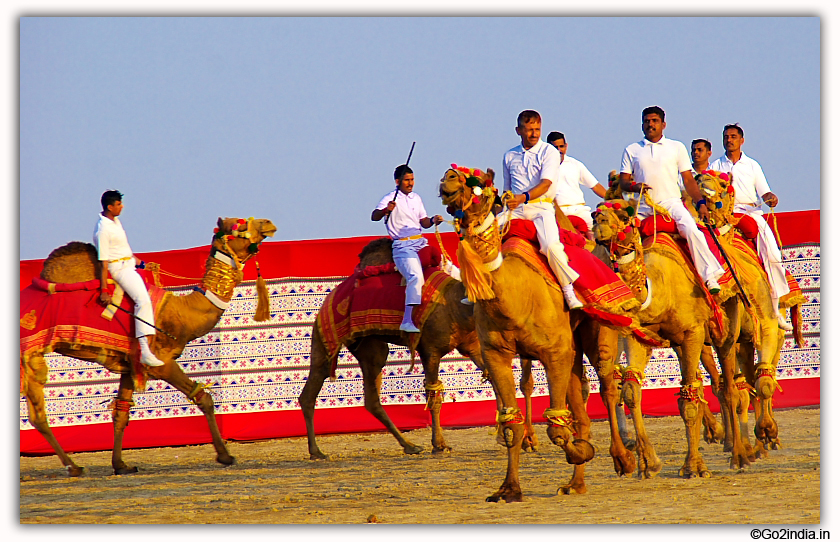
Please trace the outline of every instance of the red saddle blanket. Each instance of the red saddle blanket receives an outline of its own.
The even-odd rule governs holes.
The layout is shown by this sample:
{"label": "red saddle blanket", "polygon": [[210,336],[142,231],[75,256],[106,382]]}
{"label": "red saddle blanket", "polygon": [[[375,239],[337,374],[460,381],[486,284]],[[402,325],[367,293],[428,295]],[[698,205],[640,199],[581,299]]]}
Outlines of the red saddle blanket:
{"label": "red saddle blanket", "polygon": [[[340,348],[359,337],[376,334],[401,334],[399,329],[405,310],[405,287],[402,275],[395,268],[393,262],[382,266],[371,266],[357,270],[328,294],[319,310],[316,321],[331,363],[331,376],[335,377],[335,366]],[[412,318],[415,325],[421,329],[436,303],[456,281],[436,267],[426,267],[420,305],[414,308]]]}
{"label": "red saddle blanket", "polygon": [[[576,232],[572,232],[561,228],[560,233],[569,264],[580,276],[573,285],[578,298],[585,304],[584,310],[608,324],[625,326],[630,325],[631,319],[623,314],[628,308],[638,303],[630,290],[617,274],[599,259],[584,248],[585,238]],[[536,232],[532,222],[520,219],[510,220],[511,226],[504,238],[502,249],[504,255],[512,254],[522,259],[549,280],[551,284],[557,285],[556,279],[544,255],[539,253]]]}
{"label": "red saddle blanket", "polygon": [[[760,279],[767,281],[769,280],[755,245],[754,238],[745,238],[737,233],[731,237],[731,243],[733,247],[750,257],[755,263],[757,268],[761,270],[761,274]],[[790,292],[780,298],[780,307],[787,308],[804,303],[806,300],[803,293],[796,280],[785,267],[785,276]],[[741,269],[736,269],[739,274],[739,279],[746,280],[750,278],[742,279],[741,274],[744,273]]]}
{"label": "red saddle blanket", "polygon": [[[50,353],[54,345],[79,345],[124,353],[131,356],[133,367],[138,363],[136,346],[134,318],[134,302],[124,294],[120,306],[128,312],[112,309],[110,314],[98,301],[100,280],[96,279],[90,281],[70,284],[50,283],[36,276],[31,285],[20,291],[20,339],[21,369],[26,358],[33,353]],[[163,297],[169,292],[147,284],[153,305],[156,309]],[[135,379],[142,379],[143,370],[135,371]],[[113,295],[114,284],[109,287]],[[113,315],[110,319],[102,314]]]}

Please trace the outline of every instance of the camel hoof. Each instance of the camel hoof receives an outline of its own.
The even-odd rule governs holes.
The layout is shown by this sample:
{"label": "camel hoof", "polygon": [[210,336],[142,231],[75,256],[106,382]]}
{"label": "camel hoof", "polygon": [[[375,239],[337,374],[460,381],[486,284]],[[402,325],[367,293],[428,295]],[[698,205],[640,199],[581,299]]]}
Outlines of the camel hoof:
{"label": "camel hoof", "polygon": [[564,448],[566,459],[569,464],[580,465],[589,461],[595,456],[595,450],[591,443],[583,439],[575,439],[572,443]]}
{"label": "camel hoof", "polygon": [[625,441],[623,441],[623,443],[625,447],[628,451],[636,451],[636,446],[637,444],[635,440],[629,439]]}
{"label": "camel hoof", "polygon": [[136,466],[134,467],[125,467],[115,468],[114,470],[114,474],[116,475],[120,475],[133,474],[138,472],[138,468]]}
{"label": "camel hoof", "polygon": [[233,465],[235,462],[235,457],[228,455],[226,456],[217,456],[216,461],[221,464],[227,466]]}
{"label": "camel hoof", "polygon": [[73,465],[67,467],[69,477],[78,477],[83,475],[84,473],[84,468]]}
{"label": "camel hoof", "polygon": [[319,450],[315,451],[317,452],[310,452],[310,455],[309,459],[312,460],[327,460],[329,459],[327,455],[323,453]]}
{"label": "camel hoof", "polygon": [[414,455],[421,454],[424,450],[422,446],[412,445],[414,444],[410,444],[404,448],[404,453],[408,455]]}
{"label": "camel hoof", "polygon": [[432,453],[436,455],[445,453],[449,453],[453,450],[450,446],[444,444],[444,445],[440,446],[436,446],[432,448]]}
{"label": "camel hoof", "polygon": [[569,495],[571,492],[571,487],[569,486],[561,486],[557,491],[557,495]]}

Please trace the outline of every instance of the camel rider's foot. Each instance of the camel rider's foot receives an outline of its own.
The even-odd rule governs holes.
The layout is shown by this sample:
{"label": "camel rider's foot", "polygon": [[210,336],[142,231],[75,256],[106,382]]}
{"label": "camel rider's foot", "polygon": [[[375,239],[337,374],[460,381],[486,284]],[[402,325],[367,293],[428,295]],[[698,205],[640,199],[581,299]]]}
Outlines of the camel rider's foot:
{"label": "camel rider's foot", "polygon": [[400,326],[400,330],[405,332],[412,333],[418,333],[421,331],[413,324],[412,317],[413,309],[413,305],[406,305],[403,320]]}
{"label": "camel rider's foot", "polygon": [[716,294],[720,292],[721,288],[717,281],[713,278],[712,279],[708,279],[705,284],[707,288],[711,294]]}
{"label": "camel rider's foot", "polygon": [[149,347],[147,337],[143,336],[138,338],[141,353],[140,362],[146,366],[155,367],[163,366],[164,362],[158,359],[151,351]]}
{"label": "camel rider's foot", "polygon": [[789,323],[787,321],[784,315],[780,313],[777,318],[779,328],[784,330],[787,331],[793,331],[793,326]]}
{"label": "camel rider's foot", "polygon": [[465,305],[474,305],[474,301],[473,303],[468,297],[464,297],[466,298],[461,299],[461,303]]}
{"label": "camel rider's foot", "polygon": [[583,303],[578,299],[571,284],[569,284],[562,287],[563,294],[566,301],[570,309],[578,309],[583,307]]}

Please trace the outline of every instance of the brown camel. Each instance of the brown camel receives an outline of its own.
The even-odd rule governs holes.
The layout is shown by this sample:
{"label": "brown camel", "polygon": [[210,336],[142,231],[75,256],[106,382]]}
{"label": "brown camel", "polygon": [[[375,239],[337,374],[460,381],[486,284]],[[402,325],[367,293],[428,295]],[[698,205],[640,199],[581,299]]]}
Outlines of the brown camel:
{"label": "brown camel", "polygon": [[[421,453],[423,448],[408,441],[390,419],[380,402],[381,372],[386,363],[389,351],[389,343],[416,349],[423,364],[428,407],[432,417],[432,447],[434,454],[450,450],[444,439],[440,422],[440,414],[444,389],[438,377],[439,364],[442,357],[456,349],[463,355],[470,358],[481,368],[480,352],[472,315],[472,307],[460,302],[465,296],[463,285],[456,281],[445,291],[443,301],[436,305],[422,326],[419,339],[404,332],[395,332],[366,335],[345,345],[356,358],[361,366],[364,384],[365,408],[379,420],[397,440],[407,454]],[[300,405],[306,422],[310,459],[327,459],[326,455],[321,452],[316,442],[314,419],[316,399],[330,371],[330,361],[319,326],[313,324],[309,376],[299,398]],[[360,267],[393,263],[390,238],[373,240],[360,254]]]}
{"label": "brown camel", "polygon": [[[492,185],[494,174],[490,169],[486,173],[458,168],[446,170],[440,186],[442,201],[459,221],[463,238],[458,250],[458,258],[463,282],[470,300],[475,302],[474,315],[483,360],[501,404],[497,416],[501,436],[507,449],[508,465],[505,479],[499,490],[488,497],[488,501],[518,502],[522,500],[518,469],[521,444],[524,437],[524,417],[517,405],[511,364],[514,356],[519,355],[521,359],[539,359],[544,366],[550,394],[550,406],[542,415],[550,422],[547,431],[550,440],[563,448],[569,463],[579,465],[591,460],[595,450],[588,441],[588,416],[573,420],[571,411],[567,409],[567,394],[573,386],[580,386],[581,378],[572,378],[575,353],[570,314],[559,288],[553,287],[522,259],[515,257],[502,258],[501,237],[492,209],[498,191]],[[574,424],[580,429],[580,438],[573,438]]]}
{"label": "brown camel", "polygon": [[[149,340],[151,350],[165,364],[158,367],[143,367],[148,377],[163,380],[182,392],[201,409],[207,420],[219,463],[230,466],[234,461],[221,437],[215,418],[213,400],[200,384],[187,377],[175,361],[189,342],[212,331],[224,311],[201,292],[196,291],[186,296],[176,296],[166,291],[156,310],[156,325],[166,333],[158,333]],[[84,469],[76,465],[59,444],[48,423],[43,392],[49,370],[43,354],[51,352],[101,364],[111,372],[120,374],[119,390],[113,404],[114,440],[112,463],[115,474],[137,473],[137,468],[128,466],[122,459],[122,443],[124,431],[128,421],[134,387],[132,364],[126,352],[65,342],[54,342],[40,351],[21,353],[22,393],[26,395],[31,423],[47,440],[71,476],[80,476]],[[218,219],[218,232],[214,236],[202,287],[225,303],[230,301],[234,288],[242,279],[242,269],[245,262],[256,253],[262,240],[275,234],[276,228],[270,220],[261,219],[245,221],[233,218]],[[74,242],[53,251],[45,262],[41,278],[52,283],[76,283],[98,279],[99,263],[95,247],[86,243]]]}

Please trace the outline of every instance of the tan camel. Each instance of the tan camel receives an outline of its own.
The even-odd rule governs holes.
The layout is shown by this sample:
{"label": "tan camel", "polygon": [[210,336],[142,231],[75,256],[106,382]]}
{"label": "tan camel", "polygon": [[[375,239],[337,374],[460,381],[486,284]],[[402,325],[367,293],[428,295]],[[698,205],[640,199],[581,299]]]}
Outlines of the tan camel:
{"label": "tan camel", "polygon": [[[455,280],[445,291],[442,301],[434,306],[421,328],[421,332],[414,342],[404,333],[391,332],[367,335],[344,345],[358,361],[362,370],[365,394],[365,406],[394,436],[407,454],[421,454],[423,448],[408,441],[390,419],[380,402],[381,371],[387,361],[390,343],[417,349],[424,369],[427,405],[432,417],[431,450],[436,454],[452,450],[445,442],[440,421],[440,415],[445,389],[437,374],[441,358],[454,350],[471,359],[482,372],[485,379],[489,377],[483,365],[473,317],[473,307],[460,302],[466,295],[463,284]],[[330,362],[319,325],[313,325],[309,376],[298,400],[306,422],[310,459],[328,459],[317,445],[314,427],[314,418],[316,398],[329,375]],[[526,436],[522,444],[524,451],[534,451],[537,445],[537,440],[531,421],[531,398],[534,386],[531,361],[523,359],[520,386],[526,402]],[[385,265],[393,262],[390,238],[380,238],[369,243],[360,254],[360,267]]]}
{"label": "tan camel", "polygon": [[[635,217],[635,204],[620,200],[601,205],[596,220],[596,238],[610,243],[622,276],[639,297],[646,300],[644,308],[639,314],[640,323],[672,342],[680,360],[682,381],[678,404],[686,426],[688,452],[680,476],[710,476],[699,452],[700,415],[707,408],[702,394],[703,388],[698,369],[704,343],[713,344],[721,364],[723,375],[719,394],[725,425],[734,425],[737,392],[735,378],[735,342],[751,341],[762,346],[762,359],[772,359],[779,328],[766,318],[770,299],[767,284],[749,284],[748,295],[756,308],[748,313],[737,296],[734,284],[724,288],[716,297],[723,310],[719,315],[720,329],[713,323],[714,311],[706,299],[707,294],[691,271],[687,269],[681,255],[668,247],[654,245],[642,253]],[[634,423],[642,433],[637,449],[640,455],[640,475],[650,476],[662,466],[645,436],[638,402],[646,364],[650,357],[650,349],[629,340],[628,366],[623,387],[626,402],[634,413]],[[754,456],[749,442],[741,438],[739,427],[733,427],[732,468],[747,467]],[[712,208],[722,193],[705,187],[706,198]],[[642,457],[648,455],[650,467],[644,471]],[[727,251],[737,270],[736,256]],[[709,369],[711,360],[707,356],[704,362]]]}
{"label": "tan camel", "polygon": [[[736,413],[740,422],[740,435],[747,435],[748,408],[751,401],[756,415],[754,433],[756,437],[755,452],[767,457],[769,450],[779,448],[778,427],[772,414],[772,398],[778,386],[775,375],[784,340],[784,332],[769,321],[774,313],[766,298],[770,291],[768,279],[754,252],[736,227],[738,219],[733,216],[734,202],[733,192],[728,175],[710,171],[697,176],[698,183],[709,200],[716,203],[711,212],[712,222],[719,228],[719,239],[734,266],[745,289],[751,306],[741,313],[741,334],[735,348],[738,364],[732,368],[741,370],[733,376],[738,391]],[[780,300],[780,309],[789,308],[797,314],[800,310],[800,306],[805,300],[800,292],[792,292]],[[729,418],[722,418],[727,431],[724,450],[729,451],[734,438],[732,429],[728,426]],[[794,336],[797,344],[802,345],[801,318],[794,318]],[[755,350],[759,350],[759,361],[756,362]]]}
{"label": "tan camel", "polygon": [[[440,186],[442,201],[459,221],[463,238],[457,251],[461,274],[469,299],[475,302],[474,315],[483,360],[501,403],[497,416],[501,435],[508,454],[508,465],[505,480],[497,491],[486,499],[490,501],[517,502],[523,500],[518,471],[521,443],[524,437],[524,417],[517,405],[511,362],[516,354],[522,359],[539,359],[544,366],[550,394],[550,407],[542,414],[549,422],[547,433],[550,440],[564,449],[568,463],[580,465],[592,459],[595,450],[589,442],[589,420],[584,411],[576,421],[567,407],[567,393],[578,387],[579,405],[583,403],[579,390],[581,379],[572,377],[575,353],[570,314],[559,287],[554,287],[523,260],[514,256],[503,257],[501,250],[501,237],[492,209],[498,191],[491,185],[495,174],[489,169],[485,174],[477,170],[466,172],[460,168],[446,170]],[[573,428],[580,429],[579,438],[574,437]]]}
{"label": "tan camel", "polygon": [[[188,378],[176,362],[188,343],[212,330],[224,311],[201,292],[196,291],[186,296],[176,296],[166,291],[156,310],[156,325],[175,339],[159,332],[149,340],[151,350],[165,364],[159,367],[143,367],[149,377],[165,381],[183,393],[202,410],[207,420],[219,464],[231,465],[234,461],[221,437],[215,417],[213,400],[201,384]],[[61,447],[49,426],[45,408],[44,391],[48,370],[44,355],[49,352],[101,364],[110,371],[120,374],[119,389],[112,408],[114,428],[114,445],[111,462],[116,475],[137,472],[137,468],[128,466],[122,459],[122,441],[125,428],[128,423],[134,388],[132,364],[126,352],[57,341],[40,351],[21,353],[22,391],[27,399],[31,424],[47,439],[71,477],[81,475],[84,469],[76,465]],[[233,218],[218,219],[218,231],[214,236],[202,287],[224,303],[229,302],[235,286],[242,280],[243,264],[257,252],[260,242],[274,235],[276,228],[270,220],[261,219],[245,221]],[[53,283],[73,283],[97,279],[99,262],[93,244],[74,242],[54,250],[45,262],[41,278]],[[241,225],[247,222],[247,230]]]}

